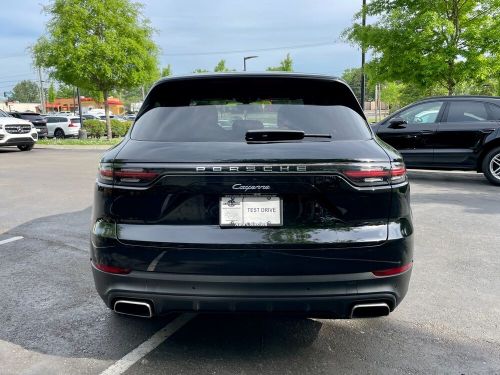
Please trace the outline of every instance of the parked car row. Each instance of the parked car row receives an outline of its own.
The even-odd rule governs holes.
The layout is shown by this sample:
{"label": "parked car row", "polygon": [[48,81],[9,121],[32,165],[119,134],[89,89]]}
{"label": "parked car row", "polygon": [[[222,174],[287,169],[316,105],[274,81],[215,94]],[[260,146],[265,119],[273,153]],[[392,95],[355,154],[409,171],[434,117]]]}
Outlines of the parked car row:
{"label": "parked car row", "polygon": [[34,125],[37,130],[39,138],[46,138],[48,135],[47,120],[39,114],[34,112],[8,112],[11,116],[16,118],[26,120],[30,122]]}
{"label": "parked car row", "polygon": [[[16,146],[23,151],[27,151],[31,150],[38,139],[47,138],[57,138],[78,137],[82,125],[79,117],[70,112],[60,112],[44,115],[33,112],[10,112],[0,111],[0,146]],[[91,114],[82,114],[83,120],[95,119],[101,121],[105,121],[105,117]],[[136,115],[127,115],[127,118],[113,115],[110,118],[122,121],[129,121],[134,119]]]}

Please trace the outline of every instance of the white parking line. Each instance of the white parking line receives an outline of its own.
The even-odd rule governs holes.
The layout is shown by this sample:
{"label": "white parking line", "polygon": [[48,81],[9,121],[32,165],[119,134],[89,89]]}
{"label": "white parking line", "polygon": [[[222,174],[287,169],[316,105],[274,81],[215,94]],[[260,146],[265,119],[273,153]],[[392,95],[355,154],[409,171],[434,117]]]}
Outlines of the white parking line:
{"label": "white parking line", "polygon": [[25,237],[19,236],[15,236],[17,237],[13,237],[5,240],[0,241],[0,245],[6,244],[12,242],[23,239]]}
{"label": "white parking line", "polygon": [[185,313],[175,319],[157,332],[146,341],[102,372],[101,375],[121,375],[137,362],[152,351],[197,315],[194,313]]}

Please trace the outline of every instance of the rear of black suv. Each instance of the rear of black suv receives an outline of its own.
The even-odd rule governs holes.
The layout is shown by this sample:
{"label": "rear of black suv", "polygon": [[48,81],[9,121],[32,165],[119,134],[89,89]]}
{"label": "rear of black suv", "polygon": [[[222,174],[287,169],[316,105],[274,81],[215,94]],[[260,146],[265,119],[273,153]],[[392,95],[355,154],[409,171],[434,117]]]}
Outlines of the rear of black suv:
{"label": "rear of black suv", "polygon": [[234,73],[171,78],[160,81],[150,91],[133,127],[123,142],[106,153],[101,160],[96,186],[91,237],[91,262],[97,290],[107,305],[118,313],[150,317],[175,311],[292,313],[337,318],[385,316],[399,304],[407,292],[413,259],[412,226],[408,183],[402,158],[396,151],[374,137],[352,92],[346,84],[330,77],[294,74],[238,74]]}

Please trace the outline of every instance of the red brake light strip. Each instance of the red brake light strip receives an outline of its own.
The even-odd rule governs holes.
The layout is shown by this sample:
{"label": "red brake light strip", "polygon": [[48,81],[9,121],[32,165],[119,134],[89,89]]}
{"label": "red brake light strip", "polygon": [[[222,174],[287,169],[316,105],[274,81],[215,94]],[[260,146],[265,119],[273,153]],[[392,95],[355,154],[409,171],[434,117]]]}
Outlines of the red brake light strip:
{"label": "red brake light strip", "polygon": [[403,273],[412,268],[413,264],[413,262],[411,262],[407,264],[400,267],[392,268],[383,270],[375,271],[371,272],[376,276],[380,277],[387,276],[391,276]]}

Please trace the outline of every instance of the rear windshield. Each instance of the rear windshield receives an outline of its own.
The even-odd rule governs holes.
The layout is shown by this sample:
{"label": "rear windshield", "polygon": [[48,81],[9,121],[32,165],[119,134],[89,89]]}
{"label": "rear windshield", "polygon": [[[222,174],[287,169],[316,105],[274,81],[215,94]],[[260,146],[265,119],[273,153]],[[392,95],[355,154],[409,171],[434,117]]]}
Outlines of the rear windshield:
{"label": "rear windshield", "polygon": [[245,136],[248,130],[298,130],[308,134],[330,135],[331,138],[318,137],[304,138],[306,142],[322,141],[365,140],[371,138],[371,133],[365,120],[359,113],[360,108],[353,94],[344,84],[338,83],[328,86],[309,82],[303,86],[299,80],[273,81],[268,79],[263,81],[251,80],[195,80],[191,82],[178,82],[158,86],[151,91],[133,127],[131,134],[132,139],[145,141],[184,142],[245,142]]}
{"label": "rear windshield", "polygon": [[37,120],[42,120],[42,117],[38,114],[21,114],[21,116],[23,119],[30,120],[39,121]]}
{"label": "rear windshield", "polygon": [[[137,120],[132,133],[132,139],[140,140],[174,142],[244,142],[246,132],[250,130],[301,130],[308,134],[327,134],[332,136],[331,140],[361,140],[370,138],[370,133],[360,115],[349,108],[342,106],[322,106],[287,104],[236,104],[234,105],[207,105],[184,107],[162,107],[154,108],[147,112]],[[325,138],[309,138],[308,141],[325,141]]]}

